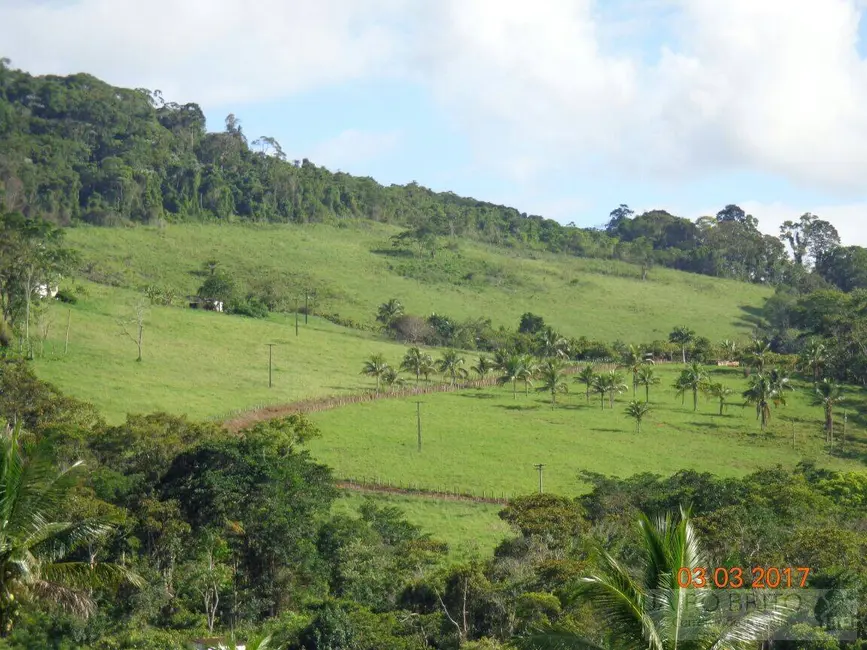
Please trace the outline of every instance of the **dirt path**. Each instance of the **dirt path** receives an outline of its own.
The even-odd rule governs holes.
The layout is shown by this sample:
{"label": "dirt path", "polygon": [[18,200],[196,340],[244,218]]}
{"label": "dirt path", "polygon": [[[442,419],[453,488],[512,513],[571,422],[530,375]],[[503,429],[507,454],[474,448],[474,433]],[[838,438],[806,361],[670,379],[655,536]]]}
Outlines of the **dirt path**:
{"label": "dirt path", "polygon": [[336,481],[335,486],[340,489],[345,489],[365,493],[400,495],[446,501],[457,501],[506,505],[509,499],[501,499],[489,497],[480,497],[456,493],[450,493],[418,489],[412,489],[381,485],[365,484],[349,481]]}
{"label": "dirt path", "polygon": [[[396,399],[427,394],[477,389],[495,386],[497,381],[493,376],[485,379],[459,383],[454,385],[446,384],[439,384],[407,388],[399,390],[383,392],[377,394],[369,391],[351,394],[311,398],[292,403],[263,406],[230,416],[223,421],[223,425],[233,433],[259,422],[286,416],[297,413],[310,413],[328,410],[352,404],[383,399]],[[565,369],[566,374],[575,374],[580,369],[576,366]],[[598,368],[614,367],[610,364],[602,364]]]}

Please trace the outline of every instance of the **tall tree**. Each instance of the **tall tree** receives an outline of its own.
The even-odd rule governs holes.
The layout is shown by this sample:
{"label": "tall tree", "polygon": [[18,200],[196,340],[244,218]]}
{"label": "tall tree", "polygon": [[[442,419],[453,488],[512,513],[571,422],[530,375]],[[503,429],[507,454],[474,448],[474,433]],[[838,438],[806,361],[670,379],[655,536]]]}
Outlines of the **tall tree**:
{"label": "tall tree", "polygon": [[500,374],[497,379],[497,384],[502,386],[506,384],[511,383],[513,387],[513,398],[516,399],[517,395],[517,382],[521,379],[523,370],[523,364],[520,355],[511,355],[502,362],[499,366]]}
{"label": "tall tree", "polygon": [[817,260],[840,245],[840,237],[835,227],[828,222],[823,220],[808,212],[802,215],[797,222],[789,220],[784,222],[780,228],[780,239],[789,244],[794,261],[798,265],[804,267],[811,267]]}
{"label": "tall tree", "polygon": [[727,406],[727,398],[734,393],[733,389],[719,382],[705,384],[703,389],[709,398],[718,400],[719,404],[719,415],[723,415],[725,407]]}
{"label": "tall tree", "polygon": [[63,230],[44,220],[27,218],[20,213],[0,213],[0,305],[2,318],[16,329],[20,324],[25,332],[25,337],[29,339],[29,327],[31,303],[49,294],[50,288],[57,283],[62,275],[70,269],[77,255],[65,246]]}
{"label": "tall tree", "polygon": [[682,362],[686,365],[686,348],[695,338],[695,332],[687,327],[685,326],[677,326],[669,333],[669,342],[681,345],[682,355]]}
{"label": "tall tree", "polygon": [[588,364],[583,366],[574,378],[574,381],[584,384],[585,388],[585,395],[587,401],[589,404],[591,389],[597,376],[593,364]]}
{"label": "tall tree", "polygon": [[486,356],[480,355],[476,364],[471,367],[471,370],[477,374],[480,379],[484,379],[490,372],[496,368],[496,362]]}
{"label": "tall tree", "polygon": [[446,350],[440,359],[436,361],[436,367],[439,372],[450,377],[451,386],[455,385],[458,377],[465,379],[469,374],[464,366],[465,360],[456,350]]}
{"label": "tall tree", "polygon": [[401,302],[395,298],[391,298],[387,302],[383,303],[378,307],[376,319],[381,324],[386,327],[392,323],[397,318],[404,314],[404,308]]}
{"label": "tall tree", "polygon": [[557,393],[564,393],[568,392],[568,386],[564,377],[564,366],[563,362],[557,359],[549,359],[541,364],[537,375],[541,383],[537,390],[541,392],[549,392],[551,396],[551,407],[554,408]]}
{"label": "tall tree", "polygon": [[378,393],[380,389],[380,383],[385,373],[390,367],[383,354],[374,354],[364,362],[361,374],[375,378],[376,382],[375,392]]}
{"label": "tall tree", "polygon": [[626,407],[626,417],[629,417],[635,420],[635,429],[636,433],[641,434],[641,422],[651,410],[651,406],[646,402],[640,402],[637,400],[632,400]]}
{"label": "tall tree", "polygon": [[674,385],[678,395],[683,397],[687,392],[691,392],[693,396],[694,407],[694,411],[697,410],[698,400],[698,394],[705,386],[708,380],[708,373],[699,362],[692,362],[688,367],[682,370]]}
{"label": "tall tree", "polygon": [[643,352],[640,346],[629,345],[622,355],[621,365],[629,370],[632,375],[633,398],[637,393],[638,381],[638,374],[641,368],[646,362]]}
{"label": "tall tree", "polygon": [[410,347],[406,353],[400,365],[400,369],[406,372],[413,373],[416,377],[416,384],[418,384],[421,376],[426,365],[430,365],[432,362],[430,355],[424,352],[419,347]]}
{"label": "tall tree", "polygon": [[819,340],[812,338],[805,347],[800,356],[799,361],[802,368],[807,370],[812,376],[814,382],[818,382],[824,366],[827,361],[827,347]]}
{"label": "tall tree", "polygon": [[827,378],[816,384],[814,400],[817,405],[822,407],[824,411],[826,442],[833,445],[834,415],[834,410],[841,402],[845,401],[842,386],[836,384]]}
{"label": "tall tree", "polygon": [[660,379],[655,374],[654,368],[649,365],[643,365],[638,369],[637,379],[638,385],[644,386],[645,390],[645,401],[649,403],[649,394],[650,386],[660,383]]}
{"label": "tall tree", "polygon": [[786,404],[785,391],[793,389],[788,380],[779,370],[773,370],[767,373],[762,372],[751,376],[748,388],[742,394],[747,403],[756,405],[757,419],[761,420],[761,430],[765,429],[771,415],[770,404],[772,403],[778,406]]}

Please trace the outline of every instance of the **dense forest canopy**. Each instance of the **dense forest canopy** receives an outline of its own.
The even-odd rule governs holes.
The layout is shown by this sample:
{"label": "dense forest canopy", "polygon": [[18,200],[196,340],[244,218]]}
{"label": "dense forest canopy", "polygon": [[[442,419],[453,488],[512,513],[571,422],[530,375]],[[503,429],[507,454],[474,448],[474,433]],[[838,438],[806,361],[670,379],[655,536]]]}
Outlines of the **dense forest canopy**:
{"label": "dense forest canopy", "polygon": [[808,213],[783,225],[779,238],[759,232],[757,219],[734,204],[694,221],[657,209],[636,216],[626,204],[614,209],[605,229],[581,228],[448,192],[437,193],[417,184],[382,186],[372,179],[330,171],[307,160],[289,160],[283,146],[271,136],[249,139],[236,115],[227,116],[223,130],[208,132],[203,111],[196,103],[179,104],[165,100],[157,90],[115,88],[88,74],[35,76],[11,67],[8,58],[0,61],[0,203],[6,211],[42,216],[62,225],[84,222],[100,225],[190,220],[210,221],[333,222],[352,216],[405,226],[409,237],[427,244],[439,237],[466,238],[498,245],[530,247],[580,256],[625,259],[648,268],[655,264],[708,275],[762,283],[797,282],[813,265],[824,280],[847,290],[852,288],[852,266],[865,266],[861,248],[839,250],[840,241],[834,226]]}

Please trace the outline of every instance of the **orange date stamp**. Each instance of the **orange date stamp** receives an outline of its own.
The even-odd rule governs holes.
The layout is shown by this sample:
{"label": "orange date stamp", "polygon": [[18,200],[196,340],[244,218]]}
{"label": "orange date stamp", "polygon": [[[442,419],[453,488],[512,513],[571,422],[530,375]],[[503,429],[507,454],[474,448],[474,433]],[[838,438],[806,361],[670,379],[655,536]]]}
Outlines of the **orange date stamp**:
{"label": "orange date stamp", "polygon": [[810,571],[808,567],[764,567],[759,566],[746,569],[739,567],[681,567],[677,573],[677,583],[680,588],[704,588],[715,587],[719,589],[738,589],[742,588],[761,589],[771,589],[800,587],[805,588]]}

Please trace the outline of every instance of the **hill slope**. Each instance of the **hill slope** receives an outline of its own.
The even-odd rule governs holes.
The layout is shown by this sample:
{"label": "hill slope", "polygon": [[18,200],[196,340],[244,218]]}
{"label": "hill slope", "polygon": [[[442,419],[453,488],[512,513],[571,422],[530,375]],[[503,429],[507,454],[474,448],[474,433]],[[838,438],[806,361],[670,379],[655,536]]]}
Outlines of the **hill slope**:
{"label": "hill slope", "polygon": [[202,281],[198,273],[206,260],[213,259],[247,289],[283,292],[290,310],[307,288],[318,293],[314,306],[316,313],[335,313],[372,325],[377,306],[392,297],[402,300],[408,313],[427,315],[433,312],[459,318],[490,318],[494,325],[516,327],[521,314],[528,311],[540,314],[565,335],[610,341],[618,339],[637,342],[665,338],[674,325],[685,324],[713,340],[745,333],[750,327],[748,312],[759,307],[772,290],[765,287],[658,268],[651,270],[647,281],[641,281],[639,267],[621,262],[585,259],[537,252],[510,251],[464,242],[457,253],[445,249],[433,258],[402,255],[390,248],[389,238],[399,230],[389,225],[347,221],[342,228],[316,224],[300,226],[172,225],[162,229],[143,227],[120,229],[77,228],[66,231],[70,243],[83,252],[87,278],[136,289],[154,283],[170,287],[183,294],[193,293]]}
{"label": "hill slope", "polygon": [[[54,303],[46,355],[36,361],[40,375],[72,394],[95,402],[114,420],[127,413],[163,409],[202,418],[258,405],[361,390],[371,383],[359,374],[364,358],[379,351],[397,365],[406,348],[362,330],[343,328],[314,317],[296,339],[293,315],[274,314],[264,320],[171,307],[151,306],[144,334],[145,362],[135,363],[135,345],[124,337],[116,320],[129,316],[145,285],[157,284],[183,294],[193,293],[202,281],[200,270],[204,262],[215,257],[242,287],[261,289],[263,282],[286,294],[291,306],[307,287],[316,291],[313,313],[336,313],[372,327],[376,306],[394,296],[403,301],[408,312],[427,316],[431,311],[458,319],[483,317],[515,329],[523,312],[537,312],[565,335],[610,341],[645,342],[666,337],[674,325],[685,324],[713,340],[745,334],[749,327],[747,310],[757,309],[770,290],[757,286],[661,269],[652,270],[647,281],[641,281],[639,268],[626,264],[551,255],[510,253],[478,245],[465,245],[459,253],[445,252],[433,260],[379,254],[395,228],[364,223],[340,228],[323,225],[249,226],[171,225],[163,229],[142,227],[120,229],[78,228],[67,230],[70,244],[81,251],[83,277],[109,284],[85,283],[90,294],[71,308],[70,352],[62,356],[67,307]],[[267,388],[267,343],[275,343],[276,386]]]}

